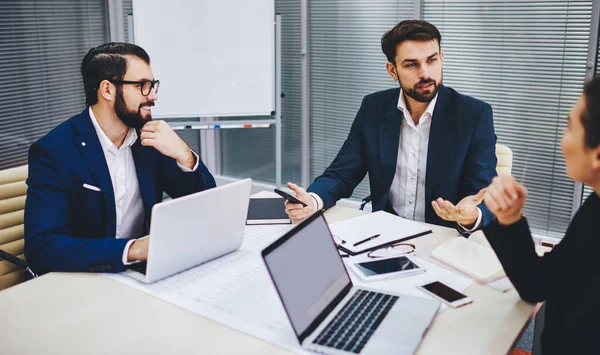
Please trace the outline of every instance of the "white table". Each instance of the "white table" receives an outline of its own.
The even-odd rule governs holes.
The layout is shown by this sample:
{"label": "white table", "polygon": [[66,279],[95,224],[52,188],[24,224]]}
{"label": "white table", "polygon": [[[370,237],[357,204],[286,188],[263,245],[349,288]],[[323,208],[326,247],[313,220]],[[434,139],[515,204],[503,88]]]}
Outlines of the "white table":
{"label": "white table", "polygon": [[[290,354],[286,350],[175,306],[97,274],[84,274],[50,273],[39,278],[0,292],[0,354],[107,354],[111,353],[134,354]],[[417,354],[507,354],[514,345],[532,314],[533,306],[520,300],[515,290],[503,293],[475,283],[464,292],[474,300],[473,304],[457,309],[448,309],[437,316],[419,348]],[[430,248],[458,235],[453,229],[431,225],[432,233],[410,241],[418,248]],[[359,215],[364,212],[335,206],[325,214],[330,223]]]}

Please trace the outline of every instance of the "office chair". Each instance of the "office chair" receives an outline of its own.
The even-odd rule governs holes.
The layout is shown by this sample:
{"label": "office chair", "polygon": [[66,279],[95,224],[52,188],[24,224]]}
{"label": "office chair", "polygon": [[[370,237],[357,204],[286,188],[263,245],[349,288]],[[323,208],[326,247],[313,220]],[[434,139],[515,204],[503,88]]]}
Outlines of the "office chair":
{"label": "office chair", "polygon": [[[497,163],[496,168],[498,176],[510,176],[511,174],[513,158],[512,150],[508,146],[501,144],[496,144],[496,151]],[[362,199],[359,209],[364,211],[364,207],[372,200],[371,195],[369,195]]]}
{"label": "office chair", "polygon": [[23,255],[24,245],[24,210],[27,187],[25,181],[27,177],[28,169],[28,165],[13,168],[0,171],[0,290],[4,289],[22,282],[29,278],[37,277],[33,271],[28,267]]}

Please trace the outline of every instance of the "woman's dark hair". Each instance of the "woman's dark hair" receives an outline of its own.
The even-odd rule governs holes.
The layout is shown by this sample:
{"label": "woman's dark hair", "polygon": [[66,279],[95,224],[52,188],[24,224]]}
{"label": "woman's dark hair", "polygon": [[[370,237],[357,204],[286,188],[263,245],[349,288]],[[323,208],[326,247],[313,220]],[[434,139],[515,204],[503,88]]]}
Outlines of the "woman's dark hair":
{"label": "woman's dark hair", "polygon": [[420,20],[406,20],[399,23],[393,28],[384,34],[381,39],[381,44],[382,50],[386,56],[388,61],[395,65],[396,49],[398,45],[407,40],[422,41],[427,41],[436,40],[441,47],[441,34],[435,26],[428,22]]}
{"label": "woman's dark hair", "polygon": [[104,80],[122,80],[127,70],[127,60],[124,56],[134,56],[139,58],[150,65],[150,59],[146,51],[137,45],[126,43],[106,43],[90,49],[83,59],[81,66],[81,73],[83,78],[86,101],[86,105],[90,106],[96,104],[98,100],[97,93],[100,83]]}
{"label": "woman's dark hair", "polygon": [[594,148],[600,145],[600,77],[596,77],[584,86],[584,90],[585,110],[580,118],[585,130],[585,145],[590,148]]}

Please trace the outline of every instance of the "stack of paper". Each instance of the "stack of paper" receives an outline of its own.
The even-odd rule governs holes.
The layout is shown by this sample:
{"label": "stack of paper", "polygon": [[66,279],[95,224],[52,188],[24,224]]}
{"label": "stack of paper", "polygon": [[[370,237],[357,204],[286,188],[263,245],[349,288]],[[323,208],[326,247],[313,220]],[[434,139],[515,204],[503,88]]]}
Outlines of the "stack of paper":
{"label": "stack of paper", "polygon": [[489,245],[486,240],[482,241],[478,239],[470,239],[476,236],[474,235],[469,239],[458,237],[454,238],[438,246],[432,251],[431,256],[435,259],[475,279],[481,283],[487,283],[501,278],[506,276],[501,264],[496,255]]}

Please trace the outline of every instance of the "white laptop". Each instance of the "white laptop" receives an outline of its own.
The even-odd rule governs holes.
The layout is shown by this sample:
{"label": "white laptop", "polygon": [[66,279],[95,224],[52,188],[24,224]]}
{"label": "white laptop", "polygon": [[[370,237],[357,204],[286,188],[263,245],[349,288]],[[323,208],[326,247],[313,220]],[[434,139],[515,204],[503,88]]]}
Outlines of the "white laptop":
{"label": "white laptop", "polygon": [[262,251],[262,256],[298,339],[304,349],[327,354],[411,354],[415,352],[439,307],[439,301],[406,295],[395,295],[354,287],[337,250],[322,212],[318,212],[279,239]]}
{"label": "white laptop", "polygon": [[123,273],[145,283],[153,282],[239,249],[242,244],[251,188],[252,179],[243,180],[157,204],[153,207],[152,212],[148,258],[147,262],[133,264]]}

